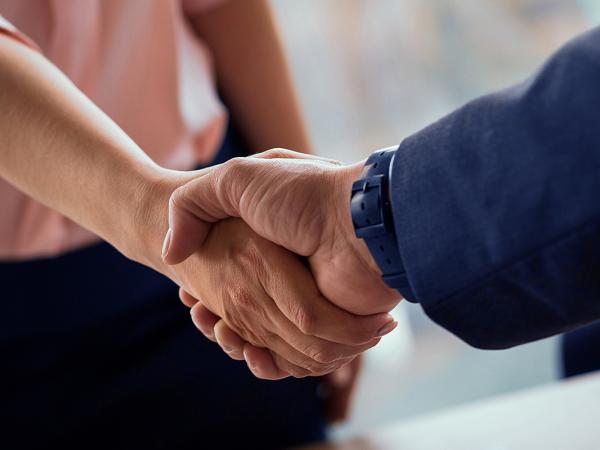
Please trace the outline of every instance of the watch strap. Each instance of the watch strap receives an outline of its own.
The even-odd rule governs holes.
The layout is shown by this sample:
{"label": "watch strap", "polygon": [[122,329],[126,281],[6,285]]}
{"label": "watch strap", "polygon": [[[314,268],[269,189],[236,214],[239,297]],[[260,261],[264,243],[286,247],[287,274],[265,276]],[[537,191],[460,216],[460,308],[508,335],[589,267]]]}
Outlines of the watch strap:
{"label": "watch strap", "polygon": [[351,213],[356,236],[364,240],[383,275],[383,278],[387,285],[400,291],[404,298],[410,301],[414,301],[414,297],[407,278],[395,233],[390,196],[391,169],[398,146],[380,150],[372,154],[367,160],[360,178],[353,183],[351,199]]}

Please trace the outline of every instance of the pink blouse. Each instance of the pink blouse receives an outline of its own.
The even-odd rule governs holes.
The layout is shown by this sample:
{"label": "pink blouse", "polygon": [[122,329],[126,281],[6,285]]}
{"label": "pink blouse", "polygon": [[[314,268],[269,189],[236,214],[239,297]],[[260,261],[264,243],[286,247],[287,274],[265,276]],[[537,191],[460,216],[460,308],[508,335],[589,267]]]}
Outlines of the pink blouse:
{"label": "pink blouse", "polygon": [[[146,152],[161,166],[177,169],[189,169],[201,162],[209,161],[219,147],[226,120],[226,113],[216,94],[210,53],[186,23],[186,15],[201,13],[224,0],[0,0],[0,31],[38,49],[57,66],[93,101],[106,113]],[[99,238],[58,213],[40,204],[0,178],[0,260],[28,259],[55,255],[95,242]]]}

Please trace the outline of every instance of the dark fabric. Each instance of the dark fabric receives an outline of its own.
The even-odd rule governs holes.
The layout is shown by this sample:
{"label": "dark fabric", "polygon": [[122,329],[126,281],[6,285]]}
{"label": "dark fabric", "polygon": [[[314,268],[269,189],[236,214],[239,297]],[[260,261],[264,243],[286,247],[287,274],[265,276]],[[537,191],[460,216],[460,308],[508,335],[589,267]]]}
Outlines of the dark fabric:
{"label": "dark fabric", "polygon": [[564,335],[561,342],[562,366],[562,373],[564,377],[570,377],[600,370],[600,321],[570,332]]}
{"label": "dark fabric", "polygon": [[600,318],[600,116],[600,27],[575,38],[554,54],[534,77],[513,87],[475,100],[402,142],[396,156],[392,173],[393,208],[400,250],[410,283],[419,302],[432,319],[472,345],[484,348],[505,348],[576,328]]}
{"label": "dark fabric", "polygon": [[[55,258],[21,263],[0,263],[0,353],[1,357],[0,410],[0,448],[39,449],[97,448],[114,449],[254,448],[277,449],[323,439],[324,427],[315,378],[269,382],[254,379],[243,362],[231,361],[216,345],[205,339],[192,325],[188,310],[178,300],[177,287],[167,279],[151,270],[128,260],[104,243]],[[240,149],[234,135],[229,133],[219,158],[240,155]]]}

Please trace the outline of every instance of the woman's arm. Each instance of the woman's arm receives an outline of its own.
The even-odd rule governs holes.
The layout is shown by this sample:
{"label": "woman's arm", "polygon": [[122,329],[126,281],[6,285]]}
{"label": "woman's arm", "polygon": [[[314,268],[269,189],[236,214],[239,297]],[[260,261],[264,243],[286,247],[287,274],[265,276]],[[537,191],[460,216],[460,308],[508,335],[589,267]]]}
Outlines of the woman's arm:
{"label": "woman's arm", "polygon": [[[226,319],[227,326],[252,344],[272,349],[281,358],[283,367],[298,376],[331,371],[342,362],[376,343],[379,329],[392,318],[382,314],[366,317],[357,317],[332,305],[320,295],[307,269],[289,253],[257,236],[248,227],[226,223],[215,225],[207,239],[208,243],[182,264],[167,266],[161,260],[161,244],[167,228],[168,199],[176,187],[197,176],[199,172],[178,172],[160,168],[113,122],[88,99],[54,66],[39,53],[9,37],[0,34],[0,175],[21,190],[101,236],[130,258],[148,265],[168,276],[197,298],[202,298],[211,311]],[[322,322],[318,329],[301,329],[304,323],[314,324]]]}
{"label": "woman's arm", "polygon": [[310,153],[311,145],[304,126],[297,97],[295,92],[282,45],[267,0],[245,0],[243,1],[228,1],[222,6],[207,13],[199,14],[189,19],[198,36],[205,41],[211,50],[214,60],[219,87],[230,110],[252,150],[258,152],[277,147],[290,148],[300,152]]}
{"label": "woman's arm", "polygon": [[[10,37],[0,34],[0,176],[37,200],[67,216],[110,242],[129,257],[164,272],[166,268],[160,260],[160,249],[166,226],[166,208],[163,214],[163,225],[147,219],[144,209],[159,179],[169,180],[175,188],[178,184],[170,172],[160,168],[107,116],[76,88],[66,76],[42,55]],[[194,176],[180,174],[181,179],[190,179]]]}

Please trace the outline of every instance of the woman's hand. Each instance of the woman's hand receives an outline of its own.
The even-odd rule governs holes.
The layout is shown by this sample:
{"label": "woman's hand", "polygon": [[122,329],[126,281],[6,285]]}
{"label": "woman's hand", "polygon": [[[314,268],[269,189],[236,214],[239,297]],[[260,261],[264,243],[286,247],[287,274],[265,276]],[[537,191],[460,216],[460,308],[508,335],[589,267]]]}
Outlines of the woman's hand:
{"label": "woman's hand", "polygon": [[[224,351],[235,359],[244,359],[243,341],[248,342],[245,352],[268,352],[277,368],[267,374],[261,373],[261,367],[251,366],[251,370],[259,377],[273,379],[291,375],[297,377],[327,374],[351,361],[357,355],[377,344],[380,338],[380,330],[393,320],[386,314],[358,316],[339,308],[320,295],[310,272],[297,256],[257,235],[240,219],[228,219],[213,226],[203,245],[185,262],[174,267],[177,281],[190,295],[182,292],[182,300],[191,308],[192,318],[200,330],[220,344]],[[198,304],[193,297],[202,300]]]}

